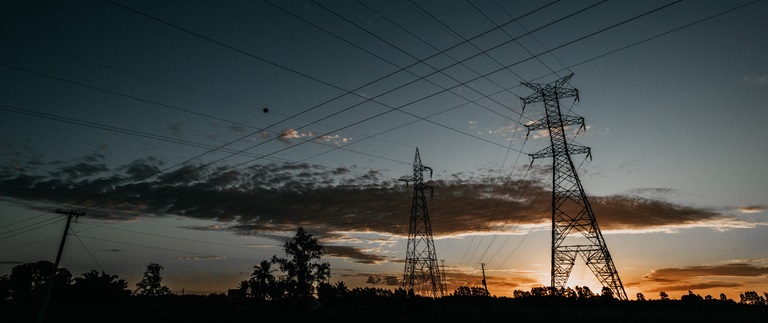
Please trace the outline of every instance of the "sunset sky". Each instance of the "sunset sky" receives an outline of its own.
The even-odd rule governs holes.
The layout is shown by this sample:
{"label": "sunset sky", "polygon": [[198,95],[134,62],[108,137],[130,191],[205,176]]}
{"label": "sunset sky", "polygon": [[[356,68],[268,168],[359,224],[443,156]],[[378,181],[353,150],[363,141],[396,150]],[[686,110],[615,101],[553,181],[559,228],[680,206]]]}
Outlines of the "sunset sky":
{"label": "sunset sky", "polygon": [[[283,257],[282,245],[301,225],[325,247],[332,272],[331,282],[343,281],[350,287],[398,288],[402,282],[412,189],[399,179],[410,176],[415,149],[434,173],[427,183],[435,189],[428,202],[437,255],[444,267],[450,293],[458,286],[480,286],[484,262],[490,292],[498,297],[550,283],[551,160],[528,157],[550,144],[547,132],[526,133],[524,125],[543,117],[543,104],[522,105],[520,98],[534,93],[521,82],[548,83],[573,73],[569,85],[579,90],[579,100],[562,99],[562,111],[585,118],[586,130],[567,129],[573,142],[592,148],[592,160],[578,154],[572,157],[629,298],[640,292],[653,300],[663,290],[675,299],[689,292],[737,299],[743,291],[768,292],[768,59],[768,1],[505,1],[499,0],[329,1],[82,1],[4,1],[0,6],[0,270],[0,277],[22,262],[54,261],[67,218],[56,209],[85,211],[72,227],[60,265],[77,276],[94,268],[127,280],[132,290],[149,262],[162,264],[164,283],[176,293],[223,293],[249,277],[255,265],[276,255]],[[577,262],[568,284],[600,289],[600,285],[582,262]]]}

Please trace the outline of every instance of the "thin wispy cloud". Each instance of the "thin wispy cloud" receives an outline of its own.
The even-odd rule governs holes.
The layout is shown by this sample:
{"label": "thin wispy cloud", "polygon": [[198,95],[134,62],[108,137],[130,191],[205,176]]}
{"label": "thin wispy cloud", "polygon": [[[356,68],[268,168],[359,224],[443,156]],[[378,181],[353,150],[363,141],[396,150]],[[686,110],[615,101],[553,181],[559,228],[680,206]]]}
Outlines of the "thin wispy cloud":
{"label": "thin wispy cloud", "polygon": [[740,212],[748,214],[757,213],[759,213],[765,211],[768,207],[764,205],[749,205],[745,206],[739,206],[738,209]]}
{"label": "thin wispy cloud", "polygon": [[767,85],[768,85],[768,75],[763,75],[755,76],[749,75],[751,76],[745,76],[743,81],[749,84],[758,85],[762,86]]}
{"label": "thin wispy cloud", "polygon": [[192,261],[211,260],[221,260],[226,259],[226,257],[220,256],[194,256],[192,257],[181,257],[177,258],[177,260],[184,261]]}
{"label": "thin wispy cloud", "polygon": [[[297,130],[290,128],[289,129],[285,129],[281,131],[278,139],[286,143],[290,143],[292,139],[301,138],[304,136],[297,131]],[[306,136],[306,134],[303,135]]]}

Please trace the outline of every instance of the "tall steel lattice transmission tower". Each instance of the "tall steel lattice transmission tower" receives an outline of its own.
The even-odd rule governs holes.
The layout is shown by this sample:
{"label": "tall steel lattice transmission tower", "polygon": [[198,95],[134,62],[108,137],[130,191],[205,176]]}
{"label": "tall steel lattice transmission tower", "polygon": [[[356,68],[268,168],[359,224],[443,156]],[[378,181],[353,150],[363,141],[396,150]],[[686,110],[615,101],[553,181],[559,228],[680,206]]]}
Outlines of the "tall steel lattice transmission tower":
{"label": "tall steel lattice transmission tower", "polygon": [[567,85],[573,73],[549,84],[522,83],[536,92],[522,99],[523,105],[544,102],[546,117],[527,125],[527,132],[548,129],[551,146],[529,155],[534,159],[552,157],[553,163],[552,217],[551,286],[557,290],[565,288],[577,255],[581,257],[603,286],[609,288],[618,299],[627,300],[627,296],[611,257],[571,158],[571,154],[580,154],[585,153],[591,156],[589,147],[568,143],[566,138],[565,127],[570,126],[584,127],[584,120],[581,116],[562,115],[559,100],[564,98],[575,97],[578,101],[578,90]]}
{"label": "tall steel lattice transmission tower", "polygon": [[445,288],[442,278],[433,240],[432,232],[424,189],[432,187],[423,184],[423,174],[426,169],[432,174],[432,168],[423,165],[417,148],[414,160],[412,177],[400,180],[413,183],[413,190],[412,203],[403,282],[404,289],[417,295],[437,298],[443,296],[445,292]]}

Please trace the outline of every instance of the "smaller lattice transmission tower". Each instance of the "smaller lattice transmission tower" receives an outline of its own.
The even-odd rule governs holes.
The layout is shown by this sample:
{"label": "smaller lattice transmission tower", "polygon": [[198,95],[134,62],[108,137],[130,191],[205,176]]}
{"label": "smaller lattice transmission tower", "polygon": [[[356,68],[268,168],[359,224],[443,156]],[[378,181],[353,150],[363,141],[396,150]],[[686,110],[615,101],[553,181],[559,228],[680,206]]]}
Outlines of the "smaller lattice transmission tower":
{"label": "smaller lattice transmission tower", "polygon": [[403,288],[408,291],[421,296],[438,298],[445,294],[445,288],[441,274],[435,249],[427,204],[424,191],[426,187],[432,191],[432,187],[423,184],[423,174],[426,169],[432,174],[432,168],[423,165],[417,147],[414,159],[412,177],[401,180],[407,183],[412,182],[413,188],[412,203],[404,273],[403,278]]}
{"label": "smaller lattice transmission tower", "polygon": [[565,287],[578,255],[582,258],[604,288],[608,288],[619,299],[626,300],[627,296],[611,257],[571,158],[572,154],[590,154],[590,148],[567,142],[565,127],[576,126],[584,127],[584,121],[582,117],[561,114],[559,99],[570,97],[578,98],[578,90],[567,85],[573,73],[549,84],[522,83],[536,92],[523,99],[523,104],[544,102],[546,117],[526,125],[527,131],[548,129],[551,146],[530,155],[534,159],[551,157],[553,161],[552,216],[551,287],[558,291]]}

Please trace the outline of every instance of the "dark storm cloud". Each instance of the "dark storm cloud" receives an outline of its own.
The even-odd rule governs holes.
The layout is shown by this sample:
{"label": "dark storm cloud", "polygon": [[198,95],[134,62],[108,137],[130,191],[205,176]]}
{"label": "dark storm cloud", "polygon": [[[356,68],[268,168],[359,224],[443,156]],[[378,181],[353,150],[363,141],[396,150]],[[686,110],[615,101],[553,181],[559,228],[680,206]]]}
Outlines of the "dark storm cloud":
{"label": "dark storm cloud", "polygon": [[133,161],[127,165],[121,166],[116,170],[124,172],[129,176],[129,179],[135,181],[145,179],[161,171],[160,170],[159,166],[163,164],[153,158],[150,158],[146,160],[142,159],[138,159]]}
{"label": "dark storm cloud", "polygon": [[386,261],[385,257],[379,255],[366,253],[360,248],[348,246],[341,246],[325,245],[324,248],[328,256],[338,257],[343,258],[347,258],[354,262],[358,263],[367,264],[376,264],[381,263]]}
{"label": "dark storm cloud", "polygon": [[57,177],[67,177],[75,179],[86,177],[94,176],[100,173],[110,171],[105,164],[99,164],[82,162],[74,165],[69,165],[63,166],[54,172],[53,172],[52,176]]}
{"label": "dark storm cloud", "polygon": [[[266,164],[234,169],[220,166],[214,168],[188,165],[154,176],[162,164],[154,158],[138,159],[110,170],[102,164],[100,158],[93,158],[93,165],[79,160],[72,164],[57,162],[55,172],[24,172],[7,163],[0,170],[0,195],[24,203],[72,204],[84,207],[98,206],[87,215],[115,219],[127,219],[143,216],[175,215],[199,219],[229,222],[225,229],[241,234],[265,234],[293,232],[297,226],[312,227],[320,239],[337,232],[375,232],[400,236],[407,235],[413,185],[407,187],[395,179],[383,177],[379,170],[350,167],[328,168],[306,164]],[[434,190],[426,191],[434,236],[443,236],[474,232],[513,231],[517,226],[541,223],[548,218],[551,192],[540,181],[524,180],[511,180],[499,177],[483,177],[473,174],[446,174],[443,178],[427,182]],[[628,195],[589,198],[603,230],[643,230],[662,227],[686,226],[733,219],[729,216],[709,210],[677,204],[660,199]],[[374,259],[362,257],[360,261],[379,261]]]}
{"label": "dark storm cloud", "polygon": [[704,221],[722,219],[727,217],[722,214],[708,210],[690,206],[684,206],[665,201],[625,195],[595,197],[591,199],[595,212],[599,215],[600,227],[619,230],[624,229],[644,229],[662,226],[694,224]]}

